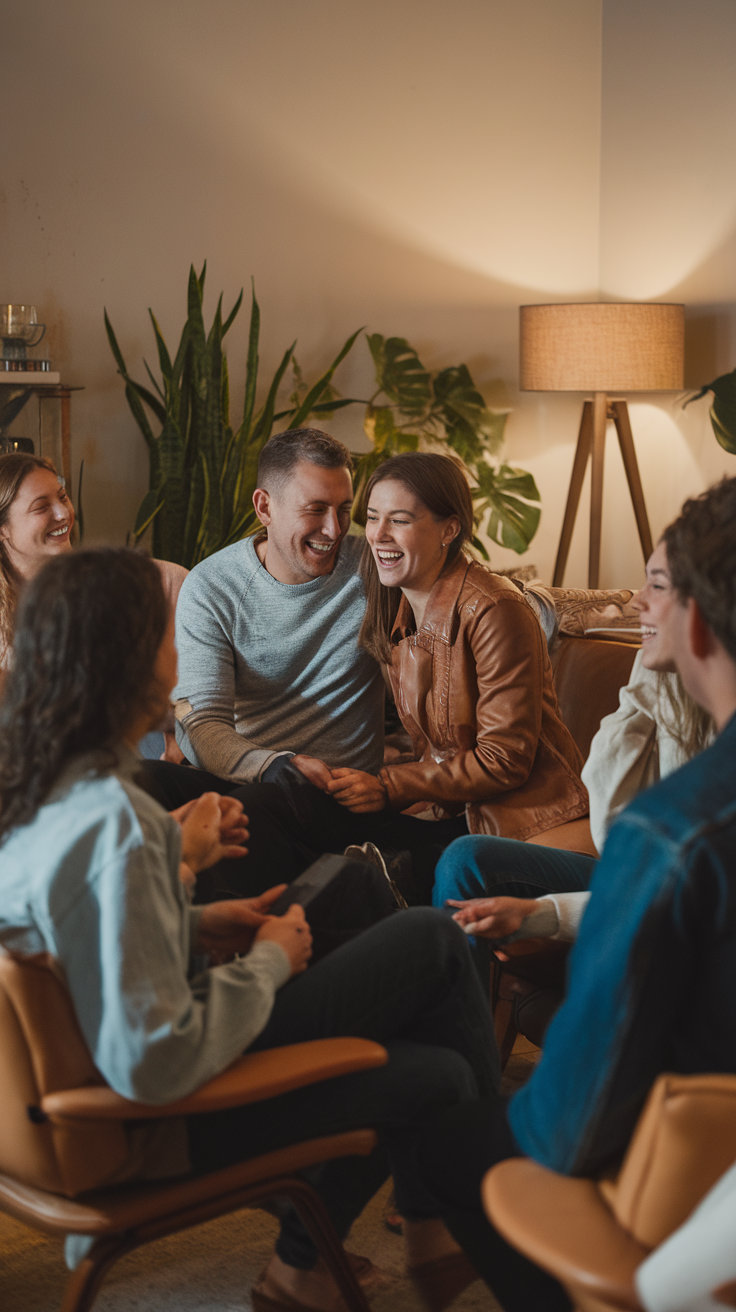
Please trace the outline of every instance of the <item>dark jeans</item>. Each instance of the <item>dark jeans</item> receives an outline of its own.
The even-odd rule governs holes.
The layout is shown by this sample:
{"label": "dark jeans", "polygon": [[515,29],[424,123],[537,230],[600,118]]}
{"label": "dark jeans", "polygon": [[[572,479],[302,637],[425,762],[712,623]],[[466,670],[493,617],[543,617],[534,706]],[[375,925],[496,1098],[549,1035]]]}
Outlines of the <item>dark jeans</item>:
{"label": "dark jeans", "polygon": [[442,1216],[451,1232],[485,1280],[506,1312],[568,1312],[572,1305],[562,1286],[507,1243],[487,1219],[481,1205],[480,1186],[485,1172],[498,1162],[521,1154],[508,1124],[505,1099],[495,1092],[468,1105],[443,1111],[428,1121],[419,1136],[418,1159],[420,1170],[428,1187],[439,1202]]}
{"label": "dark jeans", "polygon": [[[210,1170],[305,1139],[367,1126],[377,1128],[381,1143],[370,1157],[338,1160],[318,1168],[311,1176],[342,1238],[389,1173],[394,1175],[399,1210],[412,1220],[439,1215],[437,1203],[418,1175],[415,1158],[417,1131],[428,1116],[476,1098],[492,1098],[499,1086],[500,1066],[488,1008],[463,933],[444,916],[431,909],[414,908],[381,922],[292,980],[278,992],[268,1024],[250,1049],[259,1050],[316,1038],[345,1035],[365,1037],[385,1044],[390,1054],[386,1067],[334,1079],[260,1103],[187,1119],[193,1170]],[[276,1251],[287,1264],[306,1269],[313,1267],[317,1252],[293,1209],[289,1208],[283,1221]]]}
{"label": "dark jeans", "polygon": [[147,760],[142,771],[150,792],[170,811],[210,790],[232,795],[242,801],[249,823],[248,857],[227,861],[198,876],[196,901],[209,901],[234,896],[256,896],[277,883],[290,882],[324,852],[341,852],[349,845],[371,841],[385,853],[410,852],[416,896],[408,900],[430,903],[435,865],[449,843],[468,831],[464,816],[435,822],[419,820],[390,810],[364,815],[355,815],[305,779],[296,769],[278,774],[279,782],[241,785],[194,768]]}
{"label": "dark jeans", "polygon": [[466,836],[453,843],[444,853],[437,865],[433,897],[433,906],[444,907],[447,898],[462,900],[481,897],[512,896],[523,898],[537,898],[548,892],[564,892],[581,891],[588,888],[597,861],[586,855],[500,837]]}

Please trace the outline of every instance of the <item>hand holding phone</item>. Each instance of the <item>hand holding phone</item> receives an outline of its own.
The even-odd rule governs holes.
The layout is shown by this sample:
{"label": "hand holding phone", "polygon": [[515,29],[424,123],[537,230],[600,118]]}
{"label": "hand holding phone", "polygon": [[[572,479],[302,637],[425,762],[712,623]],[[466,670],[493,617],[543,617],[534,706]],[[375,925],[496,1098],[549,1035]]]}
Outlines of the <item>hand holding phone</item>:
{"label": "hand holding phone", "polygon": [[271,941],[278,943],[288,956],[291,966],[291,976],[305,971],[312,953],[312,935],[302,906],[294,902],[283,915],[271,918],[258,929],[254,942]]}

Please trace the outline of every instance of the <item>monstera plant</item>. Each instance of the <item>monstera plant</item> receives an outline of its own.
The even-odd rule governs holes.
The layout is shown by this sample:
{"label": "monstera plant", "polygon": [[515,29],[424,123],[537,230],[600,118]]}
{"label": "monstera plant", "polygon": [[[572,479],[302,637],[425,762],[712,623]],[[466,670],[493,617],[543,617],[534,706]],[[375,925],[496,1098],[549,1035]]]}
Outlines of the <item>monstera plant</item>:
{"label": "monstera plant", "polygon": [[[125,387],[128,404],[149,449],[149,488],[138,510],[134,530],[136,542],[151,528],[153,555],[190,567],[255,530],[258,523],[252,503],[259,454],[277,421],[296,428],[312,417],[322,423],[338,409],[358,404],[365,407],[364,428],[372,443],[371,451],[355,458],[356,520],[361,521],[361,492],[376,465],[398,452],[421,449],[449,450],[466,468],[473,491],[477,529],[484,523],[489,539],[522,554],[527,548],[540,521],[539,495],[532,475],[499,460],[506,415],[488,409],[465,364],[429,372],[405,338],[366,335],[375,368],[376,388],[369,399],[339,396],[331,381],[337,367],[352,348],[361,329],[351,335],[328,368],[313,385],[306,384],[294,355],[295,342],[286,350],[268,388],[264,403],[256,409],[260,310],[253,291],[242,418],[237,429],[231,424],[228,366],[222,343],[241,307],[243,292],[224,321],[221,296],[209,332],[205,328],[202,309],[206,265],[199,276],[190,268],[187,320],[173,361],[153,312],[149,310],[157,347],[160,382],[146,364],[153,391],[131,377],[106,312],[105,321],[109,342]],[[295,377],[288,408],[276,411],[277,395],[290,362]],[[487,558],[485,547],[476,533],[475,546]]]}
{"label": "monstera plant", "polygon": [[[377,333],[366,336],[375,367],[376,389],[367,406],[363,426],[374,448],[359,459],[356,471],[356,513],[362,516],[361,491],[376,466],[397,452],[425,449],[448,450],[465,465],[473,493],[476,529],[486,520],[485,532],[490,540],[520,553],[525,552],[539,525],[539,492],[531,474],[501,461],[492,462],[503,446],[506,413],[489,410],[465,363],[434,372],[425,368],[416,352],[403,337],[387,338]],[[487,550],[476,532],[473,544],[486,559]]]}
{"label": "monstera plant", "polygon": [[715,436],[719,444],[730,454],[736,454],[736,368],[729,373],[721,376],[712,382],[703,386],[698,392],[687,398],[684,404],[700,399],[709,392],[713,393],[713,402],[710,408],[710,417]]}

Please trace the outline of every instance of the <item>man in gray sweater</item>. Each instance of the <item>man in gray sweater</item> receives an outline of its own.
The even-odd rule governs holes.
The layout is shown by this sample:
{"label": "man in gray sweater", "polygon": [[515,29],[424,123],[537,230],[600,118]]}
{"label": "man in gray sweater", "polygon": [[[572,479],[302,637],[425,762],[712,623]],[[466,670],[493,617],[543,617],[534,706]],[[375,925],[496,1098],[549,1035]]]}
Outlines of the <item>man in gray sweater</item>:
{"label": "man in gray sweater", "polygon": [[254,506],[268,533],[244,539],[210,557],[194,569],[183,586],[177,609],[178,684],[175,693],[178,743],[191,764],[238,784],[256,782],[280,754],[307,756],[336,767],[348,763],[372,773],[382,765],[384,684],[376,662],[357,645],[365,606],[363,587],[357,572],[362,542],[348,536],[353,495],[349,453],[342,443],[319,430],[301,429],[279,434],[267,443],[260,458]]}

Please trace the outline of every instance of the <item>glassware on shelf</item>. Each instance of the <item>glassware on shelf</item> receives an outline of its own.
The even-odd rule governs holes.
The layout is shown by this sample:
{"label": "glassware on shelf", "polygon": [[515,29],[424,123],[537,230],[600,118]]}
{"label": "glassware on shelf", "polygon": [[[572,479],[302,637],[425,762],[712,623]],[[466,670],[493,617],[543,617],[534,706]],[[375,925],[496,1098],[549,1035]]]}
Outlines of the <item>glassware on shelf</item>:
{"label": "glassware on shelf", "polygon": [[2,357],[4,361],[27,361],[27,348],[37,346],[45,333],[45,324],[38,323],[36,310],[34,306],[8,304],[0,305],[0,334],[3,346]]}

